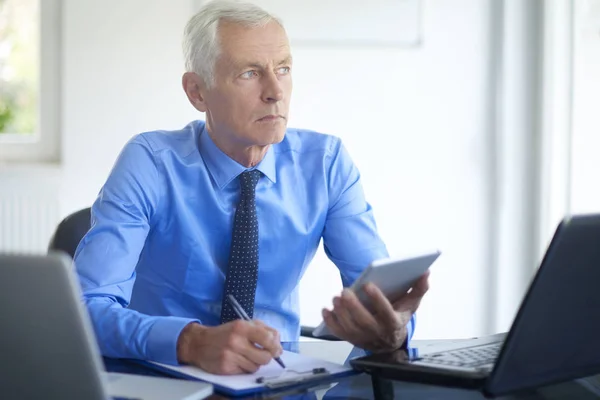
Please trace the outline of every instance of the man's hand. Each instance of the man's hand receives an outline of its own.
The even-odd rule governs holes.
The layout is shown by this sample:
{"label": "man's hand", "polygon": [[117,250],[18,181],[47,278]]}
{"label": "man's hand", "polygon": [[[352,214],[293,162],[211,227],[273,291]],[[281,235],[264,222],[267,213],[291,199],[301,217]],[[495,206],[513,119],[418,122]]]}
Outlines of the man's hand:
{"label": "man's hand", "polygon": [[267,365],[272,358],[280,356],[283,351],[280,342],[278,332],[259,321],[250,321],[237,320],[214,327],[209,327],[194,323],[187,325],[180,334],[177,345],[177,355],[179,362],[196,366],[209,373],[227,375],[256,372],[261,365]]}
{"label": "man's hand", "polygon": [[369,312],[360,302],[355,294],[347,288],[343,290],[342,295],[333,299],[333,312],[323,308],[323,315],[324,321],[331,332],[338,337],[366,350],[377,352],[391,351],[400,348],[408,336],[406,326],[418,308],[421,301],[429,287],[428,280],[429,272],[426,272],[413,286],[408,292],[391,304],[378,287],[371,283],[365,285],[364,290],[370,298],[373,313]]}

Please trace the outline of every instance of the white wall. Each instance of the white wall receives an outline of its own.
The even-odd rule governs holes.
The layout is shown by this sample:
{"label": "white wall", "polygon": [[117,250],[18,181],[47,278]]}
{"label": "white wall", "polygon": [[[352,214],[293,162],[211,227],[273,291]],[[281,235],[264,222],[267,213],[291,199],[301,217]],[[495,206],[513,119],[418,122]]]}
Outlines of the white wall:
{"label": "white wall", "polygon": [[[367,49],[295,49],[295,94],[291,124],[306,126],[341,136],[361,171],[367,198],[373,205],[380,230],[391,254],[399,254],[419,248],[440,247],[444,254],[432,269],[431,290],[421,307],[417,337],[423,338],[468,336],[482,333],[486,303],[485,280],[488,250],[487,213],[487,110],[490,100],[486,90],[489,52],[487,16],[488,2],[477,0],[424,2],[424,46],[414,50]],[[328,265],[323,254],[319,254],[303,282],[302,293],[316,305],[329,305],[331,296],[339,290],[330,283],[339,281],[334,268]],[[302,314],[306,322],[317,323],[320,319],[320,313],[312,306]]]}
{"label": "white wall", "polygon": [[191,5],[190,1],[134,0],[121,1],[75,0],[63,0],[63,43],[62,158],[64,174],[63,214],[90,205],[105,179],[118,153],[126,141],[133,135],[146,130],[179,128],[197,117],[197,112],[189,104],[181,89],[180,80],[182,71],[181,38],[184,26],[190,15]]}
{"label": "white wall", "polygon": [[[488,256],[488,160],[490,156],[487,141],[489,96],[486,91],[489,67],[489,0],[423,1],[424,45],[415,49],[339,48],[296,48],[291,125],[320,130],[341,136],[361,171],[368,200],[373,204],[380,229],[392,255],[437,246],[445,252],[433,269],[430,292],[421,308],[417,338],[469,336],[484,333],[487,301],[485,281]],[[198,116],[179,87],[182,68],[180,45],[182,29],[194,6],[193,1],[135,0],[122,1],[64,0],[63,37],[62,149],[63,165],[62,215],[91,204],[122,145],[133,135],[147,129],[177,129]],[[320,310],[340,288],[339,276],[320,253],[302,283],[302,323],[313,324],[320,322]]]}
{"label": "white wall", "polygon": [[600,212],[600,187],[598,170],[600,172],[600,115],[599,111],[600,75],[600,1],[596,0],[581,1],[577,0],[575,10],[574,55],[573,122],[571,208],[573,212],[579,213]]}

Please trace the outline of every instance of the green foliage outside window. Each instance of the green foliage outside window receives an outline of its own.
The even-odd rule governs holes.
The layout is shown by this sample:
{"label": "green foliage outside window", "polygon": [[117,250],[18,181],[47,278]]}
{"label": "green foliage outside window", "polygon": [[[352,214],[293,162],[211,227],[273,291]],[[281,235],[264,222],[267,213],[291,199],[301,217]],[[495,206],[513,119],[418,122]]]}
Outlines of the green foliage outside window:
{"label": "green foliage outside window", "polygon": [[36,132],[39,118],[38,111],[39,55],[39,0],[0,0],[0,133],[31,134]]}

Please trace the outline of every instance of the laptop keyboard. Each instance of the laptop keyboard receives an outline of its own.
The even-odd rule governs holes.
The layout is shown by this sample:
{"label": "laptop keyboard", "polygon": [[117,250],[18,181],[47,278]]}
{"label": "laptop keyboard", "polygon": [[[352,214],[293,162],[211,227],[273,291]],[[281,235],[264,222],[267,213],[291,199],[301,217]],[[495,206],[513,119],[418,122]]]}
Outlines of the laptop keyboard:
{"label": "laptop keyboard", "polygon": [[475,368],[484,366],[489,364],[493,364],[498,356],[500,350],[503,343],[500,342],[478,346],[458,349],[425,355],[419,359],[419,361],[433,364],[469,368]]}

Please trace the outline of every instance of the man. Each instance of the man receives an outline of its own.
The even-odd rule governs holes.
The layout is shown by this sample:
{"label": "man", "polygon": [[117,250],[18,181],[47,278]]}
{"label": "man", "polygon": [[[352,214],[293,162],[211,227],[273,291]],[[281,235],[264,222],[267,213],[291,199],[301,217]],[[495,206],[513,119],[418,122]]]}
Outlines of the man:
{"label": "man", "polygon": [[[206,123],[196,120],[178,132],[155,131],[137,135],[125,146],[92,208],[92,227],[77,249],[75,263],[101,350],[106,356],[148,359],[171,364],[188,363],[217,374],[252,373],[282,352],[280,341],[295,341],[299,335],[298,284],[322,237],[327,254],[340,270],[344,286],[349,286],[372,260],[388,255],[378,235],[370,206],[364,199],[358,172],[338,138],[304,130],[286,128],[292,84],[292,58],[286,33],[280,21],[254,5],[221,1],[206,4],[189,22],[185,30],[184,47],[186,70],[181,82],[191,104],[206,115]],[[375,305],[374,315],[367,311],[347,289],[333,300],[333,310],[323,310],[323,317],[333,334],[367,350],[382,351],[398,348],[410,338],[415,323],[412,317],[428,287],[426,275],[410,291],[392,306],[375,286],[366,287]],[[225,297],[233,294],[255,321],[238,320]]]}

